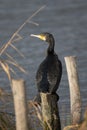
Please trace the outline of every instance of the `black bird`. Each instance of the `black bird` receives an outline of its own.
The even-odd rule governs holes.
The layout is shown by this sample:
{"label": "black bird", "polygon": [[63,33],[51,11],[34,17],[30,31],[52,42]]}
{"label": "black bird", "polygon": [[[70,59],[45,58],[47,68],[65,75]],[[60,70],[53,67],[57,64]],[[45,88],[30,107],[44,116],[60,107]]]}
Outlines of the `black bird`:
{"label": "black bird", "polygon": [[38,35],[31,34],[31,36],[36,37],[42,40],[47,42],[48,44],[47,55],[46,57],[40,65],[37,71],[36,76],[36,81],[39,94],[41,92],[47,93],[56,94],[57,89],[58,89],[62,74],[62,66],[61,62],[58,57],[54,50],[55,42],[54,38],[52,34],[45,32],[47,33],[42,33]]}

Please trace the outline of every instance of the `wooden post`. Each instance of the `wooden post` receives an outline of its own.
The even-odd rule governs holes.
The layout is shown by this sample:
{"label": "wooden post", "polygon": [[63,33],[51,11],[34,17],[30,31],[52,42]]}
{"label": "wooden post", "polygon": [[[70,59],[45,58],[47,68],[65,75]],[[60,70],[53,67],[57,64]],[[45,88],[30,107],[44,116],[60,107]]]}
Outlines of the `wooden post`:
{"label": "wooden post", "polygon": [[53,95],[49,93],[41,93],[41,102],[42,112],[43,122],[43,126],[44,130],[61,130],[61,128],[59,114],[57,103],[57,96],[55,95]]}
{"label": "wooden post", "polygon": [[27,111],[26,96],[25,91],[25,84],[24,80],[21,79],[19,80],[12,79],[12,88],[14,103],[15,110],[16,120],[16,130],[28,130],[28,126]]}
{"label": "wooden post", "polygon": [[76,57],[75,57],[69,56],[71,57],[65,57],[65,60],[67,71],[69,83],[70,92],[71,106],[71,110],[72,124],[78,124],[81,120],[81,101],[80,90],[78,78],[77,68],[76,61]]}

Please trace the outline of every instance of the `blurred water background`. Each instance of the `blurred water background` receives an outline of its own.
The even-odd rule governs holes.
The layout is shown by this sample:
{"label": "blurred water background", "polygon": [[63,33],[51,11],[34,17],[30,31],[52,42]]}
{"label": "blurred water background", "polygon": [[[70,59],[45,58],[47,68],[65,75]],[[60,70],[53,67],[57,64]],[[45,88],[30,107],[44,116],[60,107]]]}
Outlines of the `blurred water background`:
{"label": "blurred water background", "polygon": [[[7,52],[17,60],[19,64],[21,64],[25,69],[28,73],[28,75],[22,74],[24,73],[17,72],[18,76],[16,77],[22,78],[26,80],[27,94],[27,98],[29,99],[33,99],[37,92],[36,86],[35,83],[35,76],[37,69],[38,65],[39,65],[46,55],[46,51],[47,45],[43,42],[35,38],[28,36],[32,33],[37,34],[43,32],[49,32],[53,34],[56,42],[56,45],[55,50],[62,62],[63,68],[63,74],[62,79],[58,93],[60,97],[59,106],[60,110],[60,114],[62,125],[62,126],[66,125],[69,121],[70,109],[70,102],[69,89],[67,76],[65,64],[64,59],[65,56],[77,56],[77,60],[79,77],[80,86],[82,101],[82,110],[86,110],[85,109],[87,105],[87,0],[49,0],[51,1],[45,0],[31,0],[33,1],[27,0],[1,0],[0,3],[0,47],[8,41],[12,35],[28,17],[30,17],[35,11],[41,7],[41,6],[46,5],[45,9],[44,9],[35,16],[32,20],[38,23],[39,25],[40,26],[36,26],[32,24],[28,24],[22,29],[20,33],[23,37],[23,39],[13,44],[24,54],[25,58],[20,57],[15,50],[13,50],[10,46],[7,50]],[[8,91],[11,91],[9,84],[9,82],[5,74],[1,70],[0,75],[0,87],[2,87]],[[3,56],[4,59],[7,56]],[[17,71],[16,68],[15,71]]]}

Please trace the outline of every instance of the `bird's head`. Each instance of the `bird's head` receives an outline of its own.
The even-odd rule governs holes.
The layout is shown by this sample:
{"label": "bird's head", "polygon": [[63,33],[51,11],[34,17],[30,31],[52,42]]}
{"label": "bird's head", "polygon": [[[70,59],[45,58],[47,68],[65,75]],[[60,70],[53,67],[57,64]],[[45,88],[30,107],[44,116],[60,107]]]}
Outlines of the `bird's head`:
{"label": "bird's head", "polygon": [[52,41],[54,42],[54,39],[52,34],[45,32],[46,33],[37,34],[39,35],[31,34],[30,36],[36,37],[40,39],[49,43]]}

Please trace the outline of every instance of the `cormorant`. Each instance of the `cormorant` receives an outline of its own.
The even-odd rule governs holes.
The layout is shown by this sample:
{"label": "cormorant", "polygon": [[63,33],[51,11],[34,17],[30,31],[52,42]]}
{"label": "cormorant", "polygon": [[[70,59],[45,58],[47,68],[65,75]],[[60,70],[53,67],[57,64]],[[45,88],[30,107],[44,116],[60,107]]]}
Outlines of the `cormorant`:
{"label": "cormorant", "polygon": [[46,57],[40,65],[37,71],[36,76],[36,81],[39,94],[41,92],[47,93],[56,94],[57,89],[58,89],[62,74],[62,66],[61,62],[58,57],[54,50],[55,42],[53,35],[49,33],[45,32],[46,33],[42,33],[38,35],[31,34],[31,36],[36,37],[42,40],[47,42],[48,44],[47,55]]}

